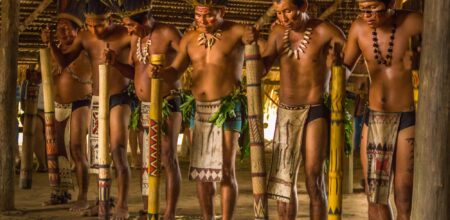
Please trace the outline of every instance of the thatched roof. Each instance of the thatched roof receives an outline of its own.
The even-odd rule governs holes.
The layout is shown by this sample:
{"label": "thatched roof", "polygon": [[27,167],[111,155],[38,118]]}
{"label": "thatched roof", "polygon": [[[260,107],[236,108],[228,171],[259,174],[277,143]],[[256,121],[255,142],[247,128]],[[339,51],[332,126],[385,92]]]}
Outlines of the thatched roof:
{"label": "thatched roof", "polygon": [[[38,48],[43,46],[40,41],[40,30],[43,25],[55,26],[56,19],[56,0],[20,0],[20,20],[21,24],[42,4],[46,2],[51,2],[42,13],[39,13],[36,19],[28,25],[26,29],[21,32],[19,40],[19,62],[23,64],[37,62],[37,52]],[[153,10],[156,18],[161,22],[174,24],[183,32],[193,21],[193,11],[191,6],[187,4],[182,0],[153,0]],[[226,18],[237,22],[249,24],[254,22],[265,13],[265,11],[272,5],[272,0],[230,0],[227,10]],[[337,11],[329,17],[332,21],[346,30],[351,21],[355,16],[354,0],[343,0],[343,2],[338,11]],[[317,17],[335,1],[330,0],[316,0],[310,2],[309,12],[312,16]],[[267,35],[268,28],[262,30]]]}

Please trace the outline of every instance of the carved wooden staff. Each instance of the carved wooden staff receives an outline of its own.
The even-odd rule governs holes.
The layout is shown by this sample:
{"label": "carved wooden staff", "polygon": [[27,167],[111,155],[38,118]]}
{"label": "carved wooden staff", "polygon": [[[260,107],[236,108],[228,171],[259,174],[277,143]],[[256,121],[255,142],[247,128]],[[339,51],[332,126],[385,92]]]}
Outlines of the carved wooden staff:
{"label": "carved wooden staff", "polygon": [[[148,220],[159,220],[159,193],[160,171],[160,165],[161,135],[160,126],[162,122],[162,109],[161,84],[161,79],[155,78],[151,78],[151,93],[149,117],[149,145],[148,182]],[[154,54],[150,57],[152,66],[163,67],[165,60],[165,54]]]}
{"label": "carved wooden staff", "polygon": [[98,116],[99,124],[99,153],[98,157],[99,169],[99,178],[98,182],[99,186],[99,219],[109,220],[110,208],[110,192],[111,184],[110,169],[109,146],[109,97],[108,88],[109,64],[99,64],[99,112]]}
{"label": "carved wooden staff", "polygon": [[19,185],[20,189],[31,189],[32,185],[32,171],[33,149],[34,140],[35,132],[35,126],[38,109],[37,102],[38,104],[39,89],[39,85],[33,83],[29,81],[26,86],[26,90],[24,106],[24,113],[23,136],[23,141],[21,155],[21,165]]}
{"label": "carved wooden staff", "polygon": [[345,112],[344,108],[345,94],[345,69],[342,64],[342,59],[340,58],[341,48],[339,44],[334,44],[334,53],[337,54],[337,59],[334,63],[332,68],[331,87],[331,118],[330,141],[330,153],[329,176],[329,185],[328,189],[329,197],[328,196],[329,203],[328,220],[340,220],[342,211],[342,176],[343,154],[345,142],[345,130],[344,126]]}
{"label": "carved wooden staff", "polygon": [[413,91],[413,95],[415,108],[416,112],[418,107],[419,93],[419,89],[420,79],[419,75],[420,63],[420,53],[418,52],[418,48],[420,44],[420,40],[416,38],[411,38],[409,44],[410,49],[413,53],[412,58],[412,69],[411,71],[412,75]]}
{"label": "carved wooden staff", "polygon": [[[259,47],[255,41],[253,44],[245,46],[246,73],[247,79],[248,116],[250,132],[250,147],[251,165],[252,185],[254,201],[254,218],[258,220],[261,219],[268,219],[268,206],[266,190],[266,172],[265,165],[264,142],[263,119],[262,99],[261,86],[262,66],[260,60],[260,56]],[[271,20],[275,12],[271,7],[256,23],[254,27],[258,29]]]}
{"label": "carved wooden staff", "polygon": [[59,156],[56,140],[55,119],[54,94],[53,77],[51,72],[50,63],[50,48],[41,48],[40,51],[40,58],[42,77],[42,81],[44,96],[45,125],[45,134],[47,155],[47,159],[49,179],[49,183],[55,193],[59,194],[60,179],[59,172],[58,156]]}

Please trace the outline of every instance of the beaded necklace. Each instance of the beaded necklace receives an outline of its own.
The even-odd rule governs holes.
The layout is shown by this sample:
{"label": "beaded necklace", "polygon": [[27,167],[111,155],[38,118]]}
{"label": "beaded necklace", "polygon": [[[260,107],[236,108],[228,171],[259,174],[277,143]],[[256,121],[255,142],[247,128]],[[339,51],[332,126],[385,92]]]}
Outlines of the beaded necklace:
{"label": "beaded necklace", "polygon": [[137,58],[141,63],[146,64],[147,64],[149,53],[149,48],[151,47],[152,43],[151,38],[151,34],[148,38],[147,42],[145,43],[145,47],[141,48],[141,39],[139,36],[137,42],[137,47],[136,54]]}
{"label": "beaded necklace", "polygon": [[376,28],[372,30],[372,36],[374,52],[374,56],[378,63],[378,64],[382,64],[386,66],[390,66],[392,63],[393,52],[396,29],[396,27],[395,16],[394,16],[392,25],[391,30],[390,40],[388,44],[389,44],[387,52],[386,58],[383,58],[379,47],[378,36]]}

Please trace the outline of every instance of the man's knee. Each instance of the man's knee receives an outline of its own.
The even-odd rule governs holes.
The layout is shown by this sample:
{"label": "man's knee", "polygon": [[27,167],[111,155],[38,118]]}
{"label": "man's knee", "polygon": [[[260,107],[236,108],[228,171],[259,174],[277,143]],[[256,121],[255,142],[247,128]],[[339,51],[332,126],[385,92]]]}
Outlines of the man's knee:
{"label": "man's knee", "polygon": [[399,211],[400,212],[409,212],[411,211],[412,203],[412,185],[410,184],[405,184],[405,185],[400,188],[402,189],[395,189],[394,195],[395,199],[395,203],[397,208]]}
{"label": "man's knee", "polygon": [[222,170],[222,178],[223,178],[222,182],[225,183],[232,183],[234,184],[236,182],[235,171],[233,167],[229,166],[224,166]]}
{"label": "man's knee", "polygon": [[86,157],[83,152],[83,145],[80,143],[72,143],[71,146],[71,154],[75,162],[80,162],[86,160]]}
{"label": "man's knee", "polygon": [[306,186],[312,204],[317,203],[322,203],[324,199],[325,192],[323,180],[322,175],[315,173],[313,174],[307,174]]}
{"label": "man's knee", "polygon": [[162,148],[161,152],[162,162],[164,166],[168,169],[172,169],[176,167],[178,163],[177,162],[176,152],[175,152],[171,149],[168,147],[166,148]]}

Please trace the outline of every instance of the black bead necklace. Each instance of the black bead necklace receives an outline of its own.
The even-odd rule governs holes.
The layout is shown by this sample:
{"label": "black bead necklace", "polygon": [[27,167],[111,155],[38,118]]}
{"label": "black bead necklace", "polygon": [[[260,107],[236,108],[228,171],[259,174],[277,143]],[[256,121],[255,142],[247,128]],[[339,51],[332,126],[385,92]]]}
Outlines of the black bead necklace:
{"label": "black bead necklace", "polygon": [[386,59],[383,58],[381,54],[378,41],[378,37],[376,29],[374,29],[372,33],[373,45],[375,57],[376,61],[377,59],[378,64],[383,64],[386,66],[390,66],[392,61],[394,44],[396,29],[395,17],[392,19],[394,20],[392,25],[390,39],[386,57]]}

